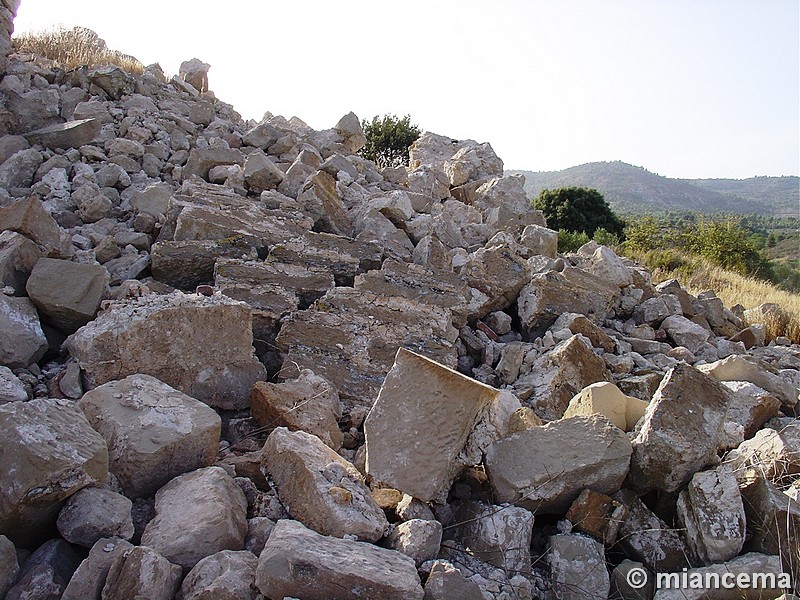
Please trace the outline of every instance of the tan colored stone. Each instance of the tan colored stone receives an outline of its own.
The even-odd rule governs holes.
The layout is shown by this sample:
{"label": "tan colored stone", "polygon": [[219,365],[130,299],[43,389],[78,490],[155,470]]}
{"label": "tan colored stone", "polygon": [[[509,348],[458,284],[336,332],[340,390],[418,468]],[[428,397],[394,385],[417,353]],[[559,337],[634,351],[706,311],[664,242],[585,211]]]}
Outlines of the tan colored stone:
{"label": "tan colored stone", "polygon": [[800,391],[791,381],[782,377],[776,373],[763,361],[749,360],[742,356],[733,355],[716,362],[698,366],[699,370],[720,381],[746,381],[754,384],[774,394],[781,401],[781,405],[791,410],[797,404]]}
{"label": "tan colored stone", "polygon": [[150,600],[171,600],[179,588],[181,577],[181,567],[172,563],[156,551],[146,546],[138,546],[128,550],[116,558],[109,571],[102,593],[102,600],[127,600],[144,597]]}
{"label": "tan colored stone", "polygon": [[638,399],[623,394],[615,384],[608,382],[600,382],[589,385],[574,396],[564,414],[564,418],[579,415],[587,416],[596,413],[603,414],[616,426],[625,431],[633,431],[637,421],[644,415],[648,403]]}
{"label": "tan colored stone", "polygon": [[527,430],[536,427],[544,425],[544,423],[532,409],[528,407],[521,407],[514,412],[509,419],[508,428],[509,434]]}
{"label": "tan colored stone", "polygon": [[615,542],[621,524],[628,517],[628,510],[625,506],[608,496],[585,488],[567,511],[565,518],[571,522],[574,530],[587,534],[610,547]]}

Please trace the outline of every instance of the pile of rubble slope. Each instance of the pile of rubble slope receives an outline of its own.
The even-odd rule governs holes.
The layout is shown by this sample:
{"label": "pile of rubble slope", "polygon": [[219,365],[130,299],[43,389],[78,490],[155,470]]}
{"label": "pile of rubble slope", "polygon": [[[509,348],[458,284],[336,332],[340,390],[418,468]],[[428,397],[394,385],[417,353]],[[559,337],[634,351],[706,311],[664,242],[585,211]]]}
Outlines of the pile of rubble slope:
{"label": "pile of rubble slope", "polygon": [[[783,338],[766,343],[762,321],[775,306],[732,312],[711,291],[692,297],[674,280],[654,286],[648,272],[594,242],[567,256],[557,255],[555,235],[525,197],[521,177],[503,177],[503,165],[490,146],[426,133],[413,145],[409,169],[380,169],[357,154],[366,139],[353,113],[325,132],[268,113],[260,123],[246,122],[205,88],[202,62],[191,61],[180,77],[167,79],[156,65],[136,77],[112,67],[65,72],[36,57],[11,54],[0,87],[0,426],[0,598],[460,599],[700,597],[702,590],[653,590],[655,572],[798,573],[800,513],[800,348]],[[646,568],[651,584],[634,590],[629,573]],[[774,589],[753,592],[770,599],[784,593]]]}

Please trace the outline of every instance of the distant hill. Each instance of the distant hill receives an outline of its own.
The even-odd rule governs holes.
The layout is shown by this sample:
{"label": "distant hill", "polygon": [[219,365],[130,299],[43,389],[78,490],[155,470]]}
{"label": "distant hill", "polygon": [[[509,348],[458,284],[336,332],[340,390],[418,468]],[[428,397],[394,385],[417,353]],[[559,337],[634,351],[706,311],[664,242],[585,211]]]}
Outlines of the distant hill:
{"label": "distant hill", "polygon": [[800,178],[795,176],[773,177],[757,177],[743,180],[725,179],[674,179],[661,176],[639,167],[619,161],[589,163],[559,171],[542,172],[522,171],[506,171],[507,174],[523,174],[526,179],[525,190],[532,199],[543,189],[576,186],[594,188],[601,192],[615,211],[623,213],[640,213],[673,210],[683,211],[748,213],[787,217],[800,217]]}

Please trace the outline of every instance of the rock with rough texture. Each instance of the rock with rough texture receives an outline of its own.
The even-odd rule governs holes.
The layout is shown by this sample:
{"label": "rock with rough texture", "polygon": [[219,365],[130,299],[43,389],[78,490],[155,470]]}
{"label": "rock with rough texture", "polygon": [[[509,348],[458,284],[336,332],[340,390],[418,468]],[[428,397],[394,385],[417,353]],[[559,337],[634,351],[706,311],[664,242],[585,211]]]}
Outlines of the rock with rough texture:
{"label": "rock with rough texture", "polygon": [[599,382],[585,387],[579,394],[574,396],[564,414],[564,418],[579,415],[587,416],[596,413],[604,414],[614,425],[625,431],[632,431],[639,420],[645,413],[648,403],[622,393],[617,386],[609,382]]}
{"label": "rock with rough texture", "polygon": [[88,118],[47,126],[23,135],[32,144],[39,144],[51,149],[58,149],[77,148],[91,143],[100,132],[101,124],[97,119]]}
{"label": "rock with rough texture", "polygon": [[616,540],[620,525],[627,517],[628,511],[626,507],[619,502],[608,496],[585,488],[571,506],[565,517],[572,524],[574,529],[591,536],[607,546],[611,546]]}
{"label": "rock with rough texture", "polygon": [[691,352],[696,353],[701,353],[708,339],[713,335],[710,331],[681,315],[673,315],[664,319],[661,324],[661,328],[664,330],[675,345],[685,347]]}
{"label": "rock with rough texture", "polygon": [[504,570],[510,576],[529,573],[531,568],[531,556],[530,549],[534,520],[534,516],[529,510],[511,505],[494,506],[467,500],[462,504],[456,513],[454,521],[456,526],[448,528],[447,538],[458,540],[466,552],[485,562]]}
{"label": "rock with rough texture", "polygon": [[0,534],[7,536],[16,543],[24,542],[27,547],[53,524],[64,499],[84,487],[101,483],[106,479],[108,472],[108,453],[104,439],[91,428],[80,410],[71,402],[63,400],[38,399],[27,402],[17,402],[0,405],[0,471],[5,481],[0,488]]}
{"label": "rock with rough texture", "polygon": [[16,377],[9,367],[0,366],[0,404],[18,401],[28,401],[28,393],[24,385],[20,379]]}
{"label": "rock with rough texture", "polygon": [[530,250],[532,254],[546,256],[557,259],[558,233],[541,225],[531,224],[525,227],[522,233],[520,242],[522,246]]}
{"label": "rock with rough texture", "polygon": [[323,536],[292,520],[281,520],[277,524],[259,558],[256,574],[256,585],[263,595],[269,598],[297,597],[306,600],[365,600],[375,598],[383,600],[422,600],[424,594],[413,559],[395,551],[381,548],[365,543]]}
{"label": "rock with rough texture", "polygon": [[83,560],[68,583],[61,600],[101,600],[101,594],[110,569],[115,559],[134,547],[127,541],[117,538],[100,538],[92,547],[87,558]]}
{"label": "rock with rough texture", "polygon": [[411,519],[395,525],[387,539],[388,547],[398,551],[413,559],[418,567],[424,562],[435,558],[439,553],[443,532],[442,524],[435,520],[417,519]]}
{"label": "rock with rough texture", "polygon": [[149,295],[118,304],[68,338],[66,346],[84,371],[87,382],[93,387],[137,373],[150,375],[185,393],[214,407],[232,409],[248,407],[249,391],[255,382],[266,378],[265,367],[254,357],[251,309],[246,304],[218,295],[210,297],[192,296],[176,292],[165,296]]}
{"label": "rock with rough texture", "polygon": [[252,552],[225,550],[204,558],[198,562],[185,578],[175,600],[258,600],[259,596],[254,584],[256,570],[258,559]]}
{"label": "rock with rough texture", "polygon": [[589,339],[594,348],[601,348],[606,352],[613,353],[616,348],[616,342],[598,326],[584,316],[576,313],[564,313],[555,321],[551,327],[552,332],[558,331],[562,329],[568,329],[574,334],[580,334]]}
{"label": "rock with rough texture", "polygon": [[11,297],[0,294],[0,338],[2,342],[0,346],[0,364],[13,368],[24,368],[42,358],[48,349],[48,343],[41,326],[37,310],[30,299]]}
{"label": "rock with rough texture", "polygon": [[262,464],[271,476],[280,498],[290,515],[308,527],[323,534],[338,537],[352,535],[364,540],[373,542],[381,538],[389,525],[383,512],[373,500],[358,470],[315,436],[301,431],[291,432],[280,426],[269,436],[262,452]]}
{"label": "rock with rough texture", "polygon": [[152,548],[171,561],[187,569],[194,567],[201,559],[223,550],[243,550],[247,528],[247,503],[243,492],[233,479],[220,467],[208,467],[179,476],[160,489],[155,497],[155,517],[145,528],[141,544]]}
{"label": "rock with rough texture", "polygon": [[182,62],[179,68],[179,75],[181,79],[192,86],[199,92],[204,92],[208,91],[208,72],[212,66],[203,62],[196,58]]}
{"label": "rock with rough texture", "polygon": [[109,447],[110,471],[115,474],[126,494],[132,498],[149,496],[177,475],[213,464],[216,458],[221,430],[221,419],[214,410],[153,377],[137,374],[118,381],[109,382],[84,394],[78,404],[93,427],[103,436]]}
{"label": "rock with rough texture", "polygon": [[444,500],[455,478],[464,465],[457,459],[467,443],[467,439],[482,413],[497,396],[498,390],[477,382],[420,355],[401,348],[397,353],[394,363],[365,422],[366,454],[367,473],[372,477],[423,501]]}
{"label": "rock with rough texture", "polygon": [[767,421],[779,415],[781,403],[774,395],[749,382],[721,381],[722,385],[730,392],[730,397],[726,420],[742,427],[742,434],[744,439],[751,439]]}
{"label": "rock with rough texture", "polygon": [[160,241],[151,246],[151,271],[155,280],[185,291],[194,291],[198,285],[213,283],[215,263],[217,259],[246,257],[251,254],[252,247],[233,237],[229,239],[214,240]]}
{"label": "rock with rough texture", "polygon": [[[643,563],[632,561],[626,558],[618,566],[614,568],[611,574],[611,597],[623,600],[651,600],[653,596],[655,587],[655,579],[652,573],[648,572]],[[636,579],[639,574],[643,574],[646,580],[637,581]],[[630,585],[632,580],[635,585]]]}
{"label": "rock with rough texture", "polygon": [[58,530],[64,538],[71,543],[91,548],[99,539],[107,537],[117,537],[129,541],[134,535],[134,527],[131,515],[132,503],[127,497],[107,489],[90,487],[80,490],[71,496],[60,512],[57,521]]}
{"label": "rock with rough texture", "polygon": [[751,480],[755,477],[764,477],[771,481],[778,482],[800,472],[800,422],[791,420],[789,425],[785,426],[781,425],[775,428],[769,427],[760,430],[750,439],[745,441],[725,455],[723,462],[732,469],[740,482],[746,482]]}
{"label": "rock with rough texture", "polygon": [[336,179],[324,171],[319,171],[307,179],[303,187],[298,194],[297,201],[314,220],[314,230],[349,237],[353,237],[353,225],[350,221],[340,198],[337,192]]}
{"label": "rock with rough texture", "polygon": [[13,295],[20,296],[25,294],[25,285],[35,264],[45,254],[36,244],[21,234],[11,231],[3,231],[0,235],[0,288],[10,286],[13,290]]}
{"label": "rock with rough texture", "polygon": [[0,534],[0,598],[4,598],[7,592],[14,584],[19,573],[19,566],[15,546],[6,536]]}
{"label": "rock with rough texture", "polygon": [[631,455],[631,446],[625,433],[611,424],[606,418],[600,415],[586,417],[574,417],[513,434],[492,444],[486,452],[485,466],[497,501],[514,503],[535,513],[556,514],[565,512],[584,488],[588,487],[600,493],[611,494],[619,490],[627,474]]}
{"label": "rock with rough texture", "polygon": [[610,578],[605,562],[604,548],[602,544],[590,538],[575,534],[560,534],[550,537],[547,559],[550,569],[550,581],[555,597],[566,600],[606,600],[610,590]]}
{"label": "rock with rough texture", "polygon": [[444,561],[436,561],[426,582],[424,600],[484,600],[484,596],[479,586],[464,576],[460,571]]}
{"label": "rock with rough texture", "polygon": [[182,573],[180,566],[173,564],[153,549],[145,546],[139,546],[128,550],[116,558],[109,570],[105,584],[102,591],[102,600],[127,600],[143,598],[150,600],[172,600],[179,587]]}
{"label": "rock with rough texture", "polygon": [[781,405],[789,410],[793,409],[798,402],[800,391],[791,381],[780,376],[763,361],[749,360],[742,356],[732,355],[723,360],[697,367],[700,371],[720,381],[743,381],[752,383],[772,393],[781,401]]}
{"label": "rock with rough texture", "polygon": [[48,255],[66,258],[72,254],[73,250],[68,238],[53,218],[45,209],[41,201],[35,195],[26,199],[17,201],[7,206],[0,208],[0,230],[11,230],[23,235],[43,248]]}
{"label": "rock with rough texture", "polygon": [[97,312],[101,302],[109,293],[109,273],[103,266],[77,263],[69,261],[47,258],[42,258],[36,264],[26,284],[27,293],[40,312],[53,326],[66,333],[72,333],[93,319]]}
{"label": "rock with rough texture", "polygon": [[265,153],[261,151],[256,151],[249,154],[244,163],[243,171],[244,177],[250,191],[259,194],[264,191],[274,189],[281,183],[285,175]]}
{"label": "rock with rough texture", "polygon": [[696,473],[685,490],[680,493],[677,504],[678,522],[685,531],[684,536],[695,559],[706,565],[727,561],[738,555],[744,545],[745,531],[745,511],[737,481],[732,472],[724,467]]}
{"label": "rock with rough texture", "polygon": [[690,480],[693,474],[716,461],[718,442],[725,421],[728,399],[727,394],[718,382],[685,363],[679,363],[666,374],[654,396],[637,428],[637,434],[632,443],[634,449],[629,480],[632,485],[641,489],[656,489],[668,492],[674,492]]}
{"label": "rock with rough texture", "polygon": [[306,369],[302,371],[297,379],[278,384],[263,382],[257,382],[251,391],[250,398],[252,417],[258,425],[271,429],[277,427],[285,427],[292,431],[303,431],[315,435],[335,451],[341,448],[343,436],[338,426],[338,420],[343,413],[337,391],[329,382]]}
{"label": "rock with rough texture", "polygon": [[28,148],[17,152],[0,165],[0,187],[5,189],[22,188],[26,188],[31,186],[33,178],[37,170],[43,161],[43,154],[37,150],[32,148]]}

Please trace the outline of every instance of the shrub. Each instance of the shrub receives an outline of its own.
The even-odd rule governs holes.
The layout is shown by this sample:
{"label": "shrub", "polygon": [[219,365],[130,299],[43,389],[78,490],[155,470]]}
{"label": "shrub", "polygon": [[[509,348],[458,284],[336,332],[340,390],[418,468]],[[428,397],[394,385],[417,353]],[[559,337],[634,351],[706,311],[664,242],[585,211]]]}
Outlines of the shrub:
{"label": "shrub", "polygon": [[608,232],[605,228],[601,227],[594,232],[592,239],[599,244],[611,247],[614,247],[620,244],[619,236],[615,234]]}
{"label": "shrub", "polygon": [[48,30],[15,36],[13,42],[16,51],[32,53],[54,61],[60,67],[68,70],[84,66],[95,67],[110,65],[117,66],[130,73],[141,74],[145,68],[136,58],[108,48],[105,42],[91,29],[80,27],[69,29],[59,27]]}
{"label": "shrub", "polygon": [[548,227],[558,230],[562,229],[573,232],[584,232],[591,237],[597,229],[602,228],[608,232],[619,236],[623,235],[624,223],[612,210],[600,192],[596,190],[577,187],[569,187],[552,190],[544,189],[532,202],[534,208],[542,211],[547,221]]}
{"label": "shrub", "polygon": [[574,252],[582,246],[590,241],[589,236],[584,232],[573,232],[562,229],[558,230],[558,252],[563,253]]}
{"label": "shrub", "polygon": [[409,148],[420,136],[420,128],[416,125],[412,125],[409,114],[400,119],[390,113],[382,117],[374,116],[371,121],[363,120],[362,127],[367,140],[360,153],[364,158],[374,161],[380,168],[408,165],[409,161]]}

